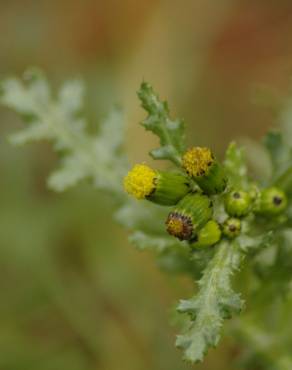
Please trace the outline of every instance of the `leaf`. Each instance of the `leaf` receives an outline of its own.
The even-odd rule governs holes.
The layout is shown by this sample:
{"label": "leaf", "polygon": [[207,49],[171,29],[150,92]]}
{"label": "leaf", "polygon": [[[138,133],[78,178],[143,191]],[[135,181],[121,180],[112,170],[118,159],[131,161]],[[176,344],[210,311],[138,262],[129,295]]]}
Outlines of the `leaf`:
{"label": "leaf", "polygon": [[[291,345],[289,341],[290,335],[290,322],[287,322],[288,317],[283,318],[286,322],[284,326],[279,324],[273,331],[269,326],[263,325],[263,320],[261,316],[256,321],[256,319],[247,316],[235,321],[233,328],[234,334],[243,341],[249,349],[252,355],[262,359],[265,364],[265,369],[267,368],[273,370],[290,370],[292,366]],[[286,332],[289,332],[288,337]]]}
{"label": "leaf", "polygon": [[279,116],[279,122],[281,129],[281,131],[274,130],[269,132],[266,136],[264,140],[265,145],[270,155],[271,162],[273,167],[273,171],[271,179],[273,184],[280,187],[287,192],[291,198],[292,192],[292,168],[291,164],[292,160],[292,146],[291,142],[292,136],[292,128],[291,124],[292,112],[292,106],[291,95],[287,97],[287,98],[283,105],[283,108]]}
{"label": "leaf", "polygon": [[246,162],[244,156],[244,150],[238,147],[235,142],[232,142],[227,149],[224,164],[225,169],[230,185],[234,188],[238,188],[247,189],[248,187],[247,169]]}
{"label": "leaf", "polygon": [[11,142],[18,145],[37,140],[48,140],[52,142],[56,151],[62,152],[61,167],[50,176],[48,183],[51,188],[57,191],[63,191],[84,179],[91,179],[96,187],[118,195],[122,194],[121,182],[127,167],[126,157],[122,152],[122,146],[124,134],[124,119],[122,111],[115,107],[101,125],[99,135],[91,137],[86,131],[86,122],[80,115],[83,108],[84,87],[82,82],[78,80],[68,81],[63,85],[55,98],[53,98],[50,88],[43,74],[35,69],[26,73],[23,80],[12,78],[2,81],[1,88],[0,102],[22,115],[27,123],[27,127],[11,136]]}
{"label": "leaf", "polygon": [[263,249],[261,248],[269,247],[273,241],[274,237],[274,233],[271,231],[269,231],[264,234],[259,236],[253,236],[253,237],[246,235],[240,235],[237,239],[239,246],[242,251],[242,252],[247,253],[257,252],[258,251]]}
{"label": "leaf", "polygon": [[156,205],[156,204],[146,201],[138,201],[127,197],[128,201],[116,212],[115,217],[116,221],[118,222],[126,228],[132,230],[141,230],[148,234],[163,235],[163,236],[167,235],[165,229],[165,221],[169,212],[169,208]]}
{"label": "leaf", "polygon": [[59,92],[58,96],[60,105],[62,106],[63,111],[67,113],[67,115],[73,117],[81,112],[83,108],[84,90],[84,86],[82,81],[78,80],[72,80],[64,83]]}
{"label": "leaf", "polygon": [[89,174],[85,166],[78,156],[74,157],[72,154],[71,156],[67,156],[63,159],[61,167],[53,172],[49,177],[48,182],[48,186],[52,189],[60,192],[66,190],[66,189],[75,185],[80,181],[89,176]]}
{"label": "leaf", "polygon": [[236,242],[230,243],[226,241],[222,241],[217,247],[216,253],[205,270],[201,279],[198,283],[199,287],[199,291],[197,295],[189,300],[185,300],[181,301],[178,307],[178,311],[189,314],[188,327],[184,334],[178,336],[176,343],[178,347],[184,349],[184,356],[185,360],[195,363],[203,360],[204,356],[210,347],[216,346],[219,342],[221,329],[224,319],[231,317],[232,313],[241,311],[243,304],[239,294],[235,293],[231,287],[231,277],[240,267],[242,259],[242,255]]}
{"label": "leaf", "polygon": [[292,154],[291,148],[287,146],[284,140],[283,135],[280,131],[273,130],[267,133],[264,139],[264,143],[269,153],[272,165],[273,171],[272,175],[273,181],[279,177],[291,166]]}
{"label": "leaf", "polygon": [[185,149],[185,144],[184,123],[180,120],[172,120],[169,115],[169,110],[167,102],[162,102],[154,91],[151,85],[145,82],[143,82],[138,93],[143,108],[148,112],[148,117],[141,123],[147,130],[151,131],[160,138],[160,148],[155,149],[150,152],[151,156],[155,159],[167,159],[179,166],[181,163],[181,156]]}
{"label": "leaf", "polygon": [[123,111],[119,107],[115,107],[111,111],[101,125],[99,135],[93,139],[93,155],[92,159],[96,164],[96,172],[93,178],[95,186],[99,188],[111,191],[117,194],[122,193],[124,197],[122,185],[122,180],[128,167],[128,162],[123,150],[124,138],[125,119]]}
{"label": "leaf", "polygon": [[1,87],[0,100],[2,104],[16,111],[21,114],[28,115],[39,113],[44,109],[51,98],[48,83],[41,71],[35,69],[31,69],[24,74],[24,80],[26,81],[26,85],[20,80],[16,78],[9,78],[2,81],[0,87]]}
{"label": "leaf", "polygon": [[129,238],[130,242],[136,246],[140,250],[150,250],[156,252],[158,266],[163,270],[169,273],[175,274],[182,273],[188,273],[195,278],[199,278],[208,261],[210,260],[212,252],[210,249],[206,250],[191,251],[191,250],[187,242],[180,241],[164,233],[158,235],[138,230],[131,234]]}
{"label": "leaf", "polygon": [[262,144],[262,143],[250,138],[241,139],[241,144],[244,148],[244,152],[247,165],[248,169],[252,176],[253,180],[257,180],[260,184],[264,185],[268,183],[271,177],[272,167],[269,155],[266,149]]}
{"label": "leaf", "polygon": [[129,238],[130,242],[132,242],[138,249],[143,250],[148,249],[152,249],[158,252],[163,252],[169,248],[176,247],[183,249],[183,248],[189,250],[187,244],[182,242],[177,241],[176,239],[165,234],[164,236],[157,236],[144,233],[146,232],[139,231],[135,231]]}
{"label": "leaf", "polygon": [[31,123],[30,126],[18,132],[11,135],[10,134],[9,140],[11,144],[16,145],[23,145],[23,144],[35,141],[44,140],[49,138],[53,136],[49,128],[46,124],[42,124],[42,125],[37,122],[38,123]]}

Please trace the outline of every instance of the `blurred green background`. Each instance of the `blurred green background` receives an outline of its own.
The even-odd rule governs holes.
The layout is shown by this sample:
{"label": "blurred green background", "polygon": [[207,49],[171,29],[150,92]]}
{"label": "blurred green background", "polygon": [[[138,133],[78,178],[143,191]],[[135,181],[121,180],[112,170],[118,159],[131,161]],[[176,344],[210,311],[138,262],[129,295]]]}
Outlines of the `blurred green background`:
{"label": "blurred green background", "polygon": [[[147,152],[155,143],[155,139],[137,124],[144,116],[135,93],[143,79],[153,84],[163,98],[167,98],[174,115],[186,118],[189,143],[209,144],[221,155],[230,139],[244,136],[259,139],[273,122],[273,110],[255,103],[262,86],[268,86],[272,95],[276,98],[287,93],[291,81],[292,63],[292,5],[290,1],[185,0],[179,1],[126,0],[122,1],[58,0],[1,0],[0,5],[0,75],[21,74],[29,65],[43,68],[55,86],[67,78],[81,76],[87,84],[86,115],[93,126],[114,102],[119,102],[125,107],[128,124],[126,148],[132,163],[148,159]],[[0,288],[0,370],[150,370],[182,370],[190,368],[181,361],[181,354],[174,346],[176,327],[170,324],[171,311],[179,298],[188,297],[193,292],[193,283],[185,277],[169,276],[158,270],[152,255],[136,251],[127,241],[127,233],[112,221],[113,201],[85,184],[63,194],[55,194],[46,188],[46,176],[57,164],[57,158],[48,144],[37,144],[20,149],[11,147],[6,141],[7,135],[22,126],[20,120],[8,110],[0,108],[1,145],[0,150]],[[237,357],[239,350],[229,338],[216,350],[212,350],[203,365],[198,365],[197,369],[233,370],[230,360]]]}

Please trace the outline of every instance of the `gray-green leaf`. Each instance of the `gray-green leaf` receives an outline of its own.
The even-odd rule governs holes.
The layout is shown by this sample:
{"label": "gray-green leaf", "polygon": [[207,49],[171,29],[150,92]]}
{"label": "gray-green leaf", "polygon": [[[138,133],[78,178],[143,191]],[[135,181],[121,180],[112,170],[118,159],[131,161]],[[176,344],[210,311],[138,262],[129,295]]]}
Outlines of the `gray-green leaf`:
{"label": "gray-green leaf", "polygon": [[151,131],[160,138],[160,147],[151,151],[150,154],[155,159],[167,159],[171,161],[176,165],[180,165],[181,161],[181,156],[185,149],[185,143],[184,124],[182,120],[174,120],[169,117],[169,109],[167,103],[160,100],[158,96],[154,91],[151,85],[145,82],[143,82],[138,93],[143,108],[148,112],[148,117],[141,123],[147,130]]}
{"label": "gray-green leaf", "polygon": [[234,188],[240,188],[245,189],[248,187],[247,168],[243,148],[239,148],[235,142],[232,142],[227,149],[224,163],[224,167],[227,175],[230,186]]}
{"label": "gray-green leaf", "polygon": [[217,247],[217,251],[205,270],[201,279],[198,283],[199,287],[199,291],[197,295],[189,300],[185,300],[181,301],[178,307],[179,312],[185,313],[189,314],[188,327],[184,334],[178,336],[176,343],[178,347],[184,349],[184,359],[193,363],[202,361],[209,348],[217,345],[219,341],[221,333],[221,329],[224,319],[231,317],[232,313],[236,312],[240,312],[243,306],[243,302],[238,294],[233,291],[231,285],[231,278],[234,272],[240,268],[242,258],[242,254],[236,242],[230,243],[226,241],[222,241]]}

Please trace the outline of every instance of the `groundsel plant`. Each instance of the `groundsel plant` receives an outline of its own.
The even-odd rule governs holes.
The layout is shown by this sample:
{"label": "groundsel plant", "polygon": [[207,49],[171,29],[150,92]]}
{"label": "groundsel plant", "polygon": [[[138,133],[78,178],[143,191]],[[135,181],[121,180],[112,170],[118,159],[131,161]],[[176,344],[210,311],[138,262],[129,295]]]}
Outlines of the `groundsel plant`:
{"label": "groundsel plant", "polygon": [[[187,274],[196,281],[196,293],[193,297],[179,301],[177,310],[181,317],[182,333],[176,337],[176,346],[182,349],[184,359],[192,363],[201,362],[209,348],[217,346],[223,331],[241,345],[242,350],[236,360],[242,368],[250,368],[256,364],[261,369],[292,370],[291,344],[292,310],[291,278],[292,274],[292,210],[291,206],[292,186],[292,104],[288,98],[279,114],[279,131],[270,131],[256,149],[268,159],[268,174],[256,179],[249,176],[244,152],[234,141],[230,144],[222,161],[217,158],[210,148],[197,146],[195,141],[190,148],[186,148],[184,125],[183,121],[171,118],[167,103],[162,101],[147,82],[143,82],[138,92],[138,96],[148,116],[141,124],[160,138],[160,147],[149,153],[156,160],[169,161],[172,166],[168,171],[160,171],[150,167],[145,163],[136,164],[130,169],[123,147],[124,137],[124,118],[121,110],[115,107],[100,126],[96,135],[89,134],[82,114],[84,89],[81,81],[69,81],[62,86],[57,94],[53,94],[44,75],[35,69],[25,73],[23,79],[9,78],[1,81],[0,100],[3,105],[19,113],[26,125],[24,129],[10,136],[11,143],[18,145],[32,141],[49,140],[60,155],[60,167],[48,178],[48,186],[55,191],[63,191],[83,180],[91,181],[94,187],[110,194],[116,201],[115,220],[131,231],[130,240],[140,250],[148,249],[155,252],[159,265],[169,272]],[[258,157],[251,160],[260,168],[263,164]]]}

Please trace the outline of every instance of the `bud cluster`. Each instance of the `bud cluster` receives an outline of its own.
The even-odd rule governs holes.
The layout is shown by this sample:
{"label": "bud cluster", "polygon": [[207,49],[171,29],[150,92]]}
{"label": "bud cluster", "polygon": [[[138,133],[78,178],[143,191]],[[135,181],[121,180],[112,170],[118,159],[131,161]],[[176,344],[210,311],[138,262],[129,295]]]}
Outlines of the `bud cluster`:
{"label": "bud cluster", "polygon": [[[254,187],[248,191],[241,189],[230,189],[227,185],[227,178],[223,166],[218,162],[209,148],[195,147],[188,150],[183,154],[181,164],[182,172],[171,172],[155,170],[144,164],[136,164],[124,179],[124,187],[126,191],[137,199],[145,199],[160,205],[173,207],[166,220],[166,229],[169,234],[181,240],[188,241],[193,248],[201,248],[216,244],[223,237],[234,238],[240,235],[242,227],[242,219],[252,212],[265,216],[279,215],[287,208],[287,199],[285,193],[276,187],[260,190]],[[222,195],[224,202],[224,206],[227,217],[221,226],[213,217],[213,203],[212,199],[215,195]],[[193,183],[198,185],[195,191]]]}

